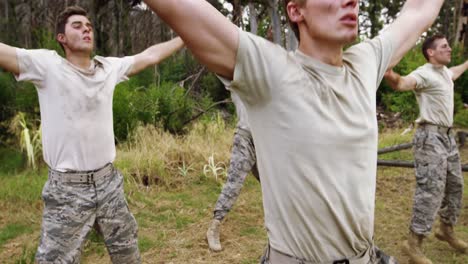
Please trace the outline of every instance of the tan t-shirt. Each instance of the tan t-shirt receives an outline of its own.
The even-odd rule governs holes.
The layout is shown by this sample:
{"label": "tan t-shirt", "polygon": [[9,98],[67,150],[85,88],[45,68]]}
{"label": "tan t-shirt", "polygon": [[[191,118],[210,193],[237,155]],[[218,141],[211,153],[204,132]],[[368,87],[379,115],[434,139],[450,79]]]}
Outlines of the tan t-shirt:
{"label": "tan t-shirt", "polygon": [[429,123],[442,126],[451,127],[453,123],[454,101],[454,84],[452,80],[453,73],[445,66],[436,66],[430,63],[427,63],[414,71],[409,76],[415,78],[417,83],[415,91],[414,91],[419,105],[420,115],[416,122],[419,123]]}
{"label": "tan t-shirt", "polygon": [[387,33],[370,41],[366,41],[350,48],[344,54],[344,67],[336,67],[325,64],[300,52],[287,52],[281,47],[254,35],[240,31],[240,41],[233,81],[224,83],[238,93],[246,107],[255,145],[261,179],[266,226],[271,247],[278,251],[307,260],[321,263],[355,256],[364,252],[370,247],[373,237],[378,129],[376,118],[376,90],[383,77],[393,52],[392,38]]}
{"label": "tan t-shirt", "polygon": [[125,76],[134,63],[134,57],[114,58],[107,58],[96,56],[90,69],[86,71],[76,67],[60,56],[55,51],[45,50],[33,50],[17,49],[17,56],[21,73],[16,77],[18,81],[29,81],[33,83],[38,91],[41,115],[43,152],[45,162],[52,168],[58,170],[95,170],[114,160],[116,154],[114,140],[112,106],[113,90],[119,82],[129,79]]}
{"label": "tan t-shirt", "polygon": [[248,121],[248,117],[246,109],[238,95],[237,95],[235,91],[231,91],[231,98],[236,109],[236,113],[238,118],[238,121],[236,127],[250,132],[250,127]]}

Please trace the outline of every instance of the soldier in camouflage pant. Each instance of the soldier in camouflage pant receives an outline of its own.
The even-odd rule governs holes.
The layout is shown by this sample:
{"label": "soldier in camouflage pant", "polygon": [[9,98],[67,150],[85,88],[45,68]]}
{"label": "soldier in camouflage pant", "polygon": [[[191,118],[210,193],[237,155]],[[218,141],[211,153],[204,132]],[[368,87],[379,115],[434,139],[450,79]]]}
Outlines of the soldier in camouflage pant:
{"label": "soldier in camouflage pant", "polygon": [[49,170],[49,178],[43,189],[42,196],[45,204],[40,242],[35,260],[39,263],[80,263],[81,252],[85,239],[95,224],[104,238],[107,249],[113,263],[141,263],[137,242],[137,224],[134,217],[130,212],[124,196],[123,185],[123,176],[118,170],[112,167],[106,175],[92,183],[71,183],[63,180],[65,174]]}
{"label": "soldier in camouflage pant", "polygon": [[207,237],[210,248],[215,251],[221,251],[221,246],[219,240],[219,225],[234,204],[239,195],[247,174],[251,171],[257,180],[260,180],[259,177],[256,165],[256,155],[252,137],[250,132],[244,129],[238,127],[235,133],[227,179],[222,191],[215,206],[214,213],[214,218],[207,233]]}
{"label": "soldier in camouflage pant", "polygon": [[426,236],[430,234],[435,218],[438,212],[442,222],[452,226],[456,224],[457,219],[460,214],[463,189],[463,182],[460,158],[453,130],[445,128],[440,129],[435,126],[423,125],[418,128],[415,134],[414,141],[414,151],[416,170],[416,188],[414,197],[413,214],[410,229],[417,234]]}

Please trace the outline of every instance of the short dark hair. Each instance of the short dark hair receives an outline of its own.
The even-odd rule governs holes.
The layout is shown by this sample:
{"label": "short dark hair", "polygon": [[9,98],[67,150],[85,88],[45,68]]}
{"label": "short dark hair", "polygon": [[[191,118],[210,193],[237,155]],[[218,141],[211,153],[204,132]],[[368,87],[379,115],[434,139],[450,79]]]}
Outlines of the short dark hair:
{"label": "short dark hair", "polygon": [[[88,14],[86,10],[78,6],[69,6],[63,11],[58,15],[56,23],[56,36],[59,34],[64,34],[65,32],[65,27],[68,21],[69,17],[73,16],[74,15],[81,15],[87,17],[88,17]],[[59,42],[60,46],[64,49],[63,45]]]}
{"label": "short dark hair", "polygon": [[287,10],[287,6],[289,2],[294,1],[301,5],[308,0],[284,0],[284,8],[288,22],[295,35],[298,40],[299,41],[300,41],[300,37],[299,30],[297,23],[293,22],[289,19],[289,16]]}
{"label": "short dark hair", "polygon": [[422,50],[423,54],[426,60],[429,61],[429,56],[427,50],[430,49],[435,49],[435,45],[434,44],[436,40],[441,39],[446,39],[446,36],[442,34],[438,33],[429,37],[428,36],[424,42],[423,41]]}

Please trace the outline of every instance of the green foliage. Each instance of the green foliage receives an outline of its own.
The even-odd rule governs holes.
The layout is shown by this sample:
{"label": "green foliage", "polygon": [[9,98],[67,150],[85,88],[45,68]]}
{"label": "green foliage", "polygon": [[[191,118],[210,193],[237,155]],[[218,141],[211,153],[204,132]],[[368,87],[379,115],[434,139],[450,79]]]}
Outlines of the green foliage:
{"label": "green foliage", "polygon": [[468,109],[462,109],[455,115],[454,120],[454,124],[459,127],[468,128]]}
{"label": "green foliage", "polygon": [[0,148],[0,173],[4,173],[8,174],[13,173],[19,168],[23,167],[23,166],[25,162],[23,157],[20,151],[16,149],[10,148]]}
{"label": "green foliage", "polygon": [[132,102],[133,98],[133,91],[129,87],[129,83],[121,83],[115,88],[113,100],[113,113],[114,135],[117,141],[123,141],[127,139],[129,134],[135,129],[137,125],[137,121],[134,109]]}
{"label": "green foliage", "polygon": [[208,73],[201,78],[200,85],[207,95],[208,96],[214,100],[212,101],[220,101],[230,97],[230,93],[216,76],[212,73]]}

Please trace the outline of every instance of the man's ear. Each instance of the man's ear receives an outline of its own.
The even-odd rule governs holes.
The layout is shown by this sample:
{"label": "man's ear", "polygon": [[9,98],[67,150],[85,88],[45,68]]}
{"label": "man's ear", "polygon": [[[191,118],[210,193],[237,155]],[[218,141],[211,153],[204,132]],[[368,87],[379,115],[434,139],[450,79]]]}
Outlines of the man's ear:
{"label": "man's ear", "polygon": [[304,18],[304,17],[300,9],[300,5],[294,1],[290,1],[287,5],[286,7],[289,18],[291,22],[297,23],[303,20]]}
{"label": "man's ear", "polygon": [[66,43],[66,38],[65,34],[61,33],[57,34],[56,38],[59,43],[63,45],[64,44]]}
{"label": "man's ear", "polygon": [[435,50],[430,48],[428,50],[427,48],[427,53],[429,57],[430,57],[434,56]]}

